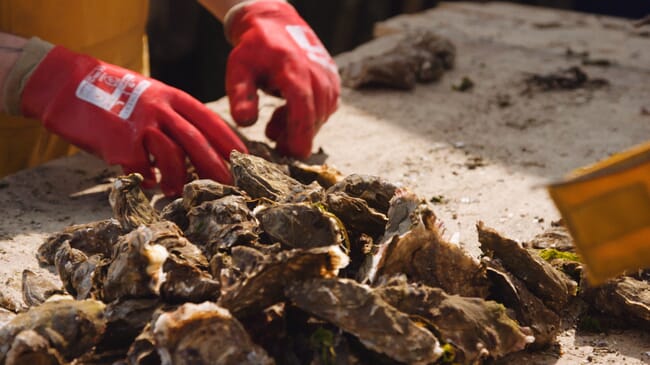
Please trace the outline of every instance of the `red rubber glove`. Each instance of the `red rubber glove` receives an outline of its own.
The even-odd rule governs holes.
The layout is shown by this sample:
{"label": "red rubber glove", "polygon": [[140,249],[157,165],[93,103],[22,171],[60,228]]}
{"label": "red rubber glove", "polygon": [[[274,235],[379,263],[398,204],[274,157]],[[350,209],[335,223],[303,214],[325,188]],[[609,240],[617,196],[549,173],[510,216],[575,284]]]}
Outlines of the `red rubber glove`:
{"label": "red rubber glove", "polygon": [[227,63],[226,90],[229,97],[233,119],[241,126],[254,124],[258,117],[258,88],[286,99],[286,104],[276,109],[266,129],[266,136],[277,142],[276,147],[281,153],[300,158],[308,157],[311,153],[313,138],[321,126],[336,109],[340,90],[340,81],[335,63],[312,30],[290,4],[282,1],[268,0],[260,0],[246,3],[230,11],[225,20],[226,34],[234,46]]}
{"label": "red rubber glove", "polygon": [[225,161],[233,149],[246,152],[245,146],[221,118],[202,104],[184,92],[133,72],[57,46],[46,55],[27,82],[22,95],[21,104],[23,115],[40,119],[47,129],[85,150],[100,156],[108,163],[121,165],[126,173],[137,172],[143,175],[146,188],[155,185],[154,165],[162,172],[160,184],[164,194],[171,196],[180,195],[187,178],[185,159],[186,154],[201,177],[210,178],[228,184],[233,180]]}

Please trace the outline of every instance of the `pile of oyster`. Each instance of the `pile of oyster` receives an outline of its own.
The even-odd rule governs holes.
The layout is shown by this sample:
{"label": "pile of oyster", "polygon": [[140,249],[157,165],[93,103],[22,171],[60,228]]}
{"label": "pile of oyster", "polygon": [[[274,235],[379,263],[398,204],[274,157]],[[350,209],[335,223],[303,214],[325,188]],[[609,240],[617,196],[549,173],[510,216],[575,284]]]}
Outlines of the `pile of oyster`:
{"label": "pile of oyster", "polygon": [[[479,261],[446,239],[441,222],[427,203],[409,191],[376,177],[356,175],[344,177],[332,168],[295,162],[275,163],[259,157],[232,152],[231,159],[234,187],[206,180],[188,182],[181,197],[157,212],[140,188],[142,177],[136,174],[115,178],[109,198],[115,217],[103,221],[72,226],[48,238],[38,250],[39,261],[56,269],[65,288],[44,284],[31,273],[24,274],[24,297],[30,308],[7,321],[0,329],[0,364],[316,364],[422,364],[445,363],[476,364],[550,346],[562,327],[575,323],[575,313],[586,313],[587,303],[595,303],[621,317],[636,318],[636,323],[650,323],[648,306],[633,298],[633,285],[647,284],[646,278],[625,277],[600,288],[576,289],[581,280],[580,263],[560,255],[550,263],[538,254],[540,247],[557,253],[572,247],[561,233],[540,236],[526,248],[479,223],[477,227],[483,256]],[[622,304],[633,300],[634,306]]]}

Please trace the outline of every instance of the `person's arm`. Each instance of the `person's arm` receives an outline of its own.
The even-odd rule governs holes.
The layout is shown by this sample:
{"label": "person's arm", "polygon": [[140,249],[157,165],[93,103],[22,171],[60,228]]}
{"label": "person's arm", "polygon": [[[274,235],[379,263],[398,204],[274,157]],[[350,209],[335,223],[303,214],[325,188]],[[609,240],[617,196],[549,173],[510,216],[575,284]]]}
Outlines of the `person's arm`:
{"label": "person's arm", "polygon": [[5,105],[5,89],[7,86],[7,77],[10,71],[14,66],[16,62],[23,52],[27,40],[21,37],[6,33],[0,32],[0,112],[7,112]]}
{"label": "person's arm", "polygon": [[237,125],[246,126],[255,123],[258,117],[258,88],[285,99],[286,103],[274,112],[266,128],[266,136],[276,142],[276,147],[280,153],[299,158],[306,158],[311,154],[313,138],[320,128],[337,108],[340,89],[340,82],[336,65],[314,32],[289,3],[282,0],[198,0],[211,12],[224,23],[225,36],[234,47],[229,56],[226,71],[226,91],[229,98],[231,114]]}
{"label": "person's arm", "polygon": [[187,178],[186,157],[193,164],[200,177],[227,183],[232,183],[232,177],[226,162],[232,150],[246,152],[245,145],[220,117],[204,105],[184,92],[134,72],[35,38],[24,41],[3,33],[7,52],[0,53],[1,81],[4,90],[3,109],[10,113],[40,120],[45,128],[81,148],[99,156],[109,163],[122,165],[125,173],[137,172],[143,175],[145,188],[156,184],[155,167],[161,172],[160,186],[166,195],[180,195]]}

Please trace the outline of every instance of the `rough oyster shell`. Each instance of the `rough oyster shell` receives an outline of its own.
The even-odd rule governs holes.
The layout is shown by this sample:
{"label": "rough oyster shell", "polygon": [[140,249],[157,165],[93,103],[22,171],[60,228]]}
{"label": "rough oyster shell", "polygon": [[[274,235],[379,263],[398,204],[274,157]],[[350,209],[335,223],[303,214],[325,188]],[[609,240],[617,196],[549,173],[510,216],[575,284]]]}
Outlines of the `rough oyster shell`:
{"label": "rough oyster shell", "polygon": [[124,230],[129,231],[136,228],[141,225],[156,222],[160,220],[158,213],[151,205],[149,200],[141,190],[140,185],[143,180],[142,174],[134,173],[127,176],[119,176],[113,183],[112,188],[109,194],[109,202],[113,210],[113,215],[120,223]]}
{"label": "rough oyster shell", "polygon": [[238,196],[228,196],[212,201],[207,201],[191,209],[188,214],[189,225],[186,231],[187,236],[194,242],[200,245],[210,258],[221,250],[226,250],[236,245],[249,244],[257,240],[260,231],[258,222],[247,205],[245,198]]}
{"label": "rough oyster shell", "polygon": [[265,198],[273,201],[282,202],[319,201],[323,189],[317,185],[305,186],[282,171],[277,165],[258,157],[233,151],[230,156],[231,168],[236,186],[245,191],[251,198],[256,199]]}
{"label": "rough oyster shell", "polygon": [[[68,361],[86,352],[99,342],[105,330],[106,324],[103,313],[105,307],[103,303],[93,300],[78,301],[70,299],[59,299],[46,302],[14,317],[9,323],[0,329],[0,364],[2,364],[13,347],[14,342],[20,333],[27,330],[32,330],[45,339],[51,347],[57,350],[60,355]],[[16,345],[20,345],[19,341]]]}
{"label": "rough oyster shell", "polygon": [[57,294],[63,294],[63,291],[61,287],[43,276],[26,269],[22,273],[22,286],[23,300],[27,306],[31,306],[38,305],[42,303],[51,296]]}
{"label": "rough oyster shell", "polygon": [[269,257],[259,265],[257,271],[251,274],[238,284],[224,291],[217,304],[229,310],[238,317],[243,317],[260,311],[284,299],[284,287],[294,281],[306,278],[317,277],[336,277],[339,269],[345,267],[348,263],[348,257],[342,252],[338,246],[328,246],[315,248],[308,250],[297,249],[283,252]]}
{"label": "rough oyster shell", "polygon": [[264,232],[284,245],[294,248],[310,248],[342,244],[344,240],[344,228],[340,227],[339,223],[336,218],[319,207],[313,204],[300,203],[274,205],[257,211],[256,215]]}
{"label": "rough oyster shell", "polygon": [[89,257],[81,251],[77,249],[72,248],[66,241],[59,249],[56,254],[54,263],[57,271],[66,291],[74,297],[79,300],[87,299],[97,292],[94,275],[101,261],[101,255],[94,255]]}
{"label": "rough oyster shell", "polygon": [[209,302],[205,302],[201,304],[185,304],[172,312],[161,314],[155,322],[153,329],[156,345],[162,361],[162,365],[222,364],[238,365],[243,364],[273,364],[274,362],[262,348],[253,343],[243,326],[225,309]]}
{"label": "rough oyster shell", "polygon": [[117,240],[124,232],[120,223],[114,219],[108,219],[100,221],[77,225],[73,225],[66,228],[61,232],[50,236],[46,240],[38,249],[37,253],[37,257],[40,263],[49,265],[53,265],[55,256],[62,244],[67,241],[71,248],[78,249],[88,256],[96,254],[101,254],[110,257],[114,245]]}
{"label": "rough oyster shell", "polygon": [[6,355],[4,364],[9,365],[23,365],[27,364],[42,365],[64,365],[65,361],[56,349],[51,347],[47,339],[42,336],[34,330],[24,330],[16,335],[10,349]]}
{"label": "rough oyster shell", "polygon": [[403,282],[393,282],[386,286],[379,287],[375,291],[392,306],[420,321],[425,321],[439,337],[441,341],[450,344],[456,348],[454,362],[466,364],[473,364],[488,358],[500,358],[507,354],[521,350],[529,343],[533,341],[535,337],[529,335],[530,329],[523,329],[512,319],[507,315],[504,306],[493,301],[487,301],[480,298],[471,298],[448,294],[439,288],[433,288],[422,285],[407,284]]}
{"label": "rough oyster shell", "polygon": [[[396,232],[392,239],[384,243],[374,259],[377,263],[376,277],[389,277],[403,273],[412,281],[418,282],[433,287],[440,287],[449,293],[464,296],[485,298],[488,293],[488,283],[484,267],[465,252],[458,246],[444,240],[440,231],[440,224],[432,210],[411,192],[404,192],[397,193],[391,203],[391,207],[389,211],[389,221],[385,239],[391,238],[390,233]],[[411,229],[399,236],[407,227]]]}
{"label": "rough oyster shell", "polygon": [[646,281],[636,279],[628,276],[624,276],[609,281],[602,285],[597,287],[583,286],[582,291],[582,297],[596,310],[608,316],[612,316],[628,323],[632,323],[643,328],[650,329],[650,283]]}
{"label": "rough oyster shell", "polygon": [[551,309],[557,313],[561,312],[571,297],[575,295],[577,284],[533,252],[522,247],[515,241],[502,236],[494,230],[485,226],[483,222],[479,222],[477,226],[479,240],[481,249],[487,257],[498,258],[506,269],[525,283],[528,289],[541,299]]}
{"label": "rough oyster shell", "polygon": [[188,211],[204,202],[216,200],[227,196],[234,195],[244,196],[246,194],[236,187],[219,183],[208,179],[198,179],[190,182],[184,186],[182,196],[183,207]]}
{"label": "rough oyster shell", "polygon": [[399,311],[387,303],[377,294],[368,287],[349,279],[332,278],[328,279],[318,278],[301,281],[296,281],[287,286],[285,290],[286,296],[297,306],[303,310],[327,321],[356,336],[365,346],[374,351],[385,354],[395,360],[410,364],[429,364],[437,360],[444,353],[435,336],[409,319],[407,315]]}
{"label": "rough oyster shell", "polygon": [[390,201],[397,190],[396,186],[379,177],[367,175],[351,174],[326,190],[327,195],[338,192],[343,192],[351,196],[365,200],[369,206],[386,215],[390,205]]}
{"label": "rough oyster shell", "polygon": [[384,233],[388,220],[386,216],[369,207],[366,201],[362,199],[353,197],[341,192],[326,194],[325,203],[328,211],[331,212],[342,221],[348,231],[367,234],[374,239],[380,238]]}

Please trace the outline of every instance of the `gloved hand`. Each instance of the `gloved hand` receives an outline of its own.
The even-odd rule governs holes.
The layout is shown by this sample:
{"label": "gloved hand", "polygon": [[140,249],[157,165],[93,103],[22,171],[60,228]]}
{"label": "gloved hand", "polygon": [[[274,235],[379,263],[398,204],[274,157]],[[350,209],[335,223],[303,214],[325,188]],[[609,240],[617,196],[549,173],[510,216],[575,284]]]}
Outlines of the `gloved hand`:
{"label": "gloved hand", "polygon": [[226,90],[230,100],[231,112],[235,121],[242,126],[254,124],[258,117],[258,88],[286,99],[286,104],[276,109],[266,129],[266,136],[277,142],[276,147],[281,153],[300,158],[308,157],[311,152],[313,138],[321,126],[336,109],[340,90],[340,81],[335,63],[312,30],[289,3],[275,0],[260,0],[246,2],[231,9],[226,16],[224,23],[226,35],[234,46],[228,60],[226,79]]}
{"label": "gloved hand", "polygon": [[154,165],[161,171],[161,188],[166,195],[179,195],[187,178],[185,159],[187,155],[201,177],[213,179],[225,183],[231,183],[232,177],[225,161],[233,149],[246,152],[245,146],[230,128],[213,112],[186,93],[157,81],[127,70],[57,46],[48,52],[27,80],[22,94],[21,105],[23,115],[40,119],[47,129],[85,150],[98,155],[111,164],[120,164],[126,173],[139,172],[145,177],[145,188],[155,185]]}

